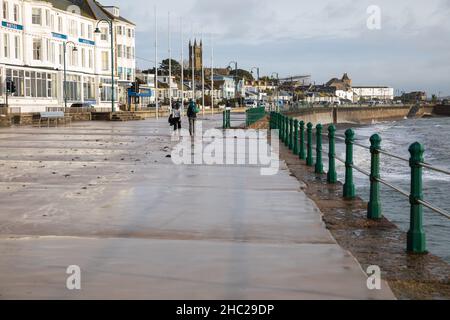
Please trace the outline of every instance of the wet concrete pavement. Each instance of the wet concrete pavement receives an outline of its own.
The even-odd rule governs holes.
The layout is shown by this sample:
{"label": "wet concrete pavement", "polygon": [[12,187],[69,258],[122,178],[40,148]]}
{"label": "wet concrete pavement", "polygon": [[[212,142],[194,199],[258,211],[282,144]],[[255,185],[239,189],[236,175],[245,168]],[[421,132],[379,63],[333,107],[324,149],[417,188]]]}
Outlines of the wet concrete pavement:
{"label": "wet concrete pavement", "polygon": [[[176,166],[168,156],[176,143],[171,142],[166,119],[124,123],[96,122],[75,123],[67,128],[14,128],[0,129],[0,299],[46,299],[115,298],[158,299],[361,299],[394,298],[385,282],[381,291],[368,291],[366,284],[366,276],[354,258],[339,247],[324,226],[320,212],[312,201],[301,191],[302,187],[284,165],[276,176],[261,176],[259,168],[254,166]],[[66,290],[66,268],[70,265],[79,265],[82,273],[82,291]],[[204,127],[220,126],[221,118],[202,122]]]}

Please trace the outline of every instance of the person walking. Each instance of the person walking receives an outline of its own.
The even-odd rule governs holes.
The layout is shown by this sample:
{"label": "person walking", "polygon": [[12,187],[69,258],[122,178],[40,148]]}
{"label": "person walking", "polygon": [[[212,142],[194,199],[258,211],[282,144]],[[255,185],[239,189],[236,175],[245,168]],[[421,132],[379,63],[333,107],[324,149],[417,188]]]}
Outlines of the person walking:
{"label": "person walking", "polygon": [[194,101],[191,99],[187,110],[187,114],[189,121],[189,130],[191,137],[195,136],[195,129],[197,114],[199,111]]}
{"label": "person walking", "polygon": [[179,136],[181,128],[181,110],[180,105],[177,101],[173,106],[172,111],[172,124],[174,128],[174,136]]}

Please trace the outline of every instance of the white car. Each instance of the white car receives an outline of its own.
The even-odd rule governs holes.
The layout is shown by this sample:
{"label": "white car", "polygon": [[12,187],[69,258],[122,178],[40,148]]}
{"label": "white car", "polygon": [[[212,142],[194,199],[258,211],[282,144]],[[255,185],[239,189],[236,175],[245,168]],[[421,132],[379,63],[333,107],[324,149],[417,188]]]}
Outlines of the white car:
{"label": "white car", "polygon": [[258,105],[256,101],[252,100],[246,100],[245,102],[245,106],[248,108],[256,108]]}

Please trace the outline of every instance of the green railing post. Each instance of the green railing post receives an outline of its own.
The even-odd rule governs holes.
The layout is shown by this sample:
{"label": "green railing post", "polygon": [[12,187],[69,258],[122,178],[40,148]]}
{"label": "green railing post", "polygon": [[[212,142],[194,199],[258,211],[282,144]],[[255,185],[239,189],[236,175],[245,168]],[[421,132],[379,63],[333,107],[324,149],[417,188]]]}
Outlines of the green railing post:
{"label": "green railing post", "polygon": [[335,136],[336,128],[333,124],[328,127],[329,149],[329,166],[327,176],[327,182],[331,184],[333,184],[337,183],[336,161],[335,156],[336,156],[335,141]]}
{"label": "green railing post", "polygon": [[355,199],[355,186],[353,180],[353,149],[355,133],[352,129],[348,129],[345,133],[346,138],[345,142],[346,144],[346,148],[345,179],[344,190],[343,195],[345,199]]}
{"label": "green railing post", "polygon": [[226,110],[224,110],[223,113],[223,129],[226,129]]}
{"label": "green railing post", "polygon": [[313,144],[312,146],[313,140],[313,136],[312,138],[313,132],[312,134],[313,129],[313,125],[312,123],[308,123],[307,126],[307,154],[306,165],[308,166],[312,166],[314,165],[313,158]]}
{"label": "green railing post", "polygon": [[296,120],[294,122],[294,132],[293,151],[294,155],[299,155],[299,135],[299,122],[300,121]]}
{"label": "green railing post", "polygon": [[284,119],[284,115],[280,114],[280,134],[281,142],[284,142],[284,126],[285,122]]}
{"label": "green railing post", "polygon": [[286,116],[285,121],[285,146],[288,147],[289,143],[289,118],[290,117]]}
{"label": "green railing post", "polygon": [[318,174],[322,174],[324,173],[322,157],[322,134],[323,126],[319,123],[316,127],[316,158],[315,173]]}
{"label": "green railing post", "polygon": [[374,220],[378,220],[382,218],[382,209],[380,199],[380,185],[379,181],[380,177],[380,155],[379,151],[381,147],[381,143],[382,139],[378,134],[371,135],[370,141],[371,145],[370,149],[371,157],[371,164],[370,187],[370,199],[368,205],[368,211],[367,215],[368,219]]}
{"label": "green railing post", "polygon": [[275,128],[275,121],[273,120],[275,120],[274,116],[275,118],[274,112],[270,112],[270,130],[276,129]]}
{"label": "green railing post", "polygon": [[231,129],[231,110],[228,110],[228,116],[227,125],[228,129]]}
{"label": "green railing post", "polygon": [[299,158],[302,160],[306,160],[305,143],[305,123],[304,121],[300,121],[300,143]]}
{"label": "green railing post", "polygon": [[294,122],[293,118],[290,118],[289,121],[289,138],[288,145],[290,150],[293,150],[293,140],[294,132],[294,128],[293,124]]}
{"label": "green railing post", "polygon": [[417,142],[410,146],[409,151],[411,155],[410,161],[411,173],[411,189],[410,202],[411,206],[410,219],[410,229],[407,235],[407,250],[408,252],[417,254],[426,253],[426,239],[423,227],[423,205],[418,201],[423,201],[423,186],[422,173],[423,169],[420,163],[424,163],[424,146]]}

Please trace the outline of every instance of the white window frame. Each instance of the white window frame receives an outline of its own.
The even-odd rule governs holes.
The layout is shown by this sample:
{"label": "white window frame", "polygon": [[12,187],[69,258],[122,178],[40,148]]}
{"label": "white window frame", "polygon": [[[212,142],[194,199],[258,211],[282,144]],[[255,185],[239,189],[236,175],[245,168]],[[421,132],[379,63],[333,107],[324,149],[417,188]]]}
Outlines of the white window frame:
{"label": "white window frame", "polygon": [[3,48],[4,46],[3,54],[5,58],[9,58],[10,56],[10,39],[9,34],[5,33],[3,36]]}
{"label": "white window frame", "polygon": [[[33,39],[33,60],[38,61],[42,61],[42,39],[35,39],[37,38]],[[39,45],[38,46],[38,47],[35,46]]]}
{"label": "white window frame", "polygon": [[14,38],[14,50],[15,54],[14,55],[15,59],[21,59],[21,37],[17,35]]}
{"label": "white window frame", "polygon": [[91,49],[89,49],[89,68],[92,69],[93,67],[93,50]]}
{"label": "white window frame", "polygon": [[3,7],[2,5],[3,11],[3,19],[5,20],[9,20],[9,5],[7,1],[3,1]]}
{"label": "white window frame", "polygon": [[109,52],[107,51],[102,51],[101,55],[102,67],[102,71],[109,71],[110,69],[109,63],[110,65],[109,56]]}
{"label": "white window frame", "polygon": [[49,9],[45,9],[45,24],[48,28],[50,25],[50,11]]}
{"label": "white window frame", "polygon": [[63,19],[60,15],[60,17],[58,17],[58,32],[62,33],[63,31]]}
{"label": "white window frame", "polygon": [[81,64],[82,68],[86,68],[86,50],[87,49],[83,48],[81,50],[81,62],[82,62]]}
{"label": "white window frame", "polygon": [[[35,25],[42,25],[42,9],[40,8],[32,8],[32,24]],[[38,18],[38,21],[35,20],[35,18]]]}
{"label": "white window frame", "polygon": [[20,8],[18,4],[14,4],[13,13],[13,18],[15,22],[19,22],[20,20]]}

